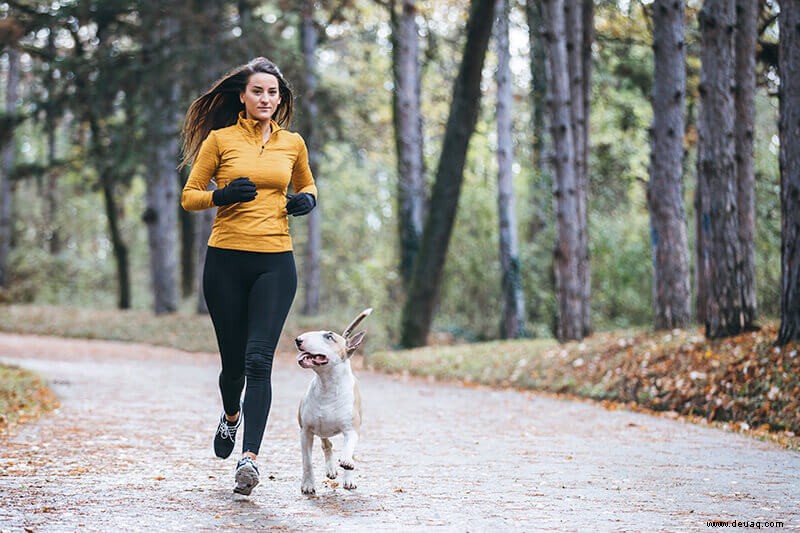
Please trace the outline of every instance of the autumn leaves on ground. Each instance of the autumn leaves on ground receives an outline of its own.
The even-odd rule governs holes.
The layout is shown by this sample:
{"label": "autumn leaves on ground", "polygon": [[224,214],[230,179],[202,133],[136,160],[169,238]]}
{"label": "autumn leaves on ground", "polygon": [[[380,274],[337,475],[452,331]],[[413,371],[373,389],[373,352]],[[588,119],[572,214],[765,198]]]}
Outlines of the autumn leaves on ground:
{"label": "autumn leaves on ground", "polygon": [[[583,342],[560,345],[551,340],[536,339],[431,347],[407,351],[378,351],[377,346],[367,346],[367,364],[382,371],[410,373],[444,379],[565,394],[601,401],[609,408],[626,407],[724,424],[728,428],[775,440],[791,448],[800,448],[800,346],[792,343],[783,348],[774,347],[775,327],[771,322],[759,330],[723,340],[707,341],[700,330],[677,330],[670,332],[612,332],[596,334]],[[185,322],[186,317],[156,321],[147,313],[97,311],[88,316],[55,308],[31,306],[0,306],[0,326],[4,331],[147,342],[180,348],[183,342],[174,336],[175,320]],[[40,381],[24,371],[0,367],[0,428],[34,417],[58,403]],[[190,351],[214,351],[213,339],[195,335]],[[288,338],[309,326],[290,319],[285,333]],[[192,317],[200,330],[209,331],[204,317]],[[109,327],[114,324],[125,324],[125,328]]]}

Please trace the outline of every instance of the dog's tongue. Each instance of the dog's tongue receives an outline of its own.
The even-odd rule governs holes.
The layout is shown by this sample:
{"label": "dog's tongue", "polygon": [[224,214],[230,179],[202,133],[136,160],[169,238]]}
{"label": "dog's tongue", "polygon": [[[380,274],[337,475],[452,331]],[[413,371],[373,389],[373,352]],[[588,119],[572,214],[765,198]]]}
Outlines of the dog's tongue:
{"label": "dog's tongue", "polygon": [[314,366],[318,366],[326,364],[328,360],[326,356],[318,354],[312,354],[307,352],[303,352],[298,355],[297,360],[300,366],[304,368],[309,368]]}

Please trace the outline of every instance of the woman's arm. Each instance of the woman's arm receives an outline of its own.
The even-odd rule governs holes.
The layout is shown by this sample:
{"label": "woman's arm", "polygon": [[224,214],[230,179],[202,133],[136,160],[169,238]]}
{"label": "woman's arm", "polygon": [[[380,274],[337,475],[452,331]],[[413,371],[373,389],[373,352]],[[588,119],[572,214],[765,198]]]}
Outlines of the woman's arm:
{"label": "woman's arm", "polygon": [[312,195],[316,198],[318,193],[310,168],[307,148],[303,139],[298,135],[298,155],[293,167],[291,180],[293,189],[295,194],[304,193],[308,193]]}
{"label": "woman's arm", "polygon": [[191,171],[181,195],[181,206],[188,211],[193,211],[207,209],[215,206],[212,199],[214,191],[209,191],[208,186],[211,180],[215,175],[220,162],[219,153],[216,136],[213,130],[202,144],[197,156],[191,167]]}

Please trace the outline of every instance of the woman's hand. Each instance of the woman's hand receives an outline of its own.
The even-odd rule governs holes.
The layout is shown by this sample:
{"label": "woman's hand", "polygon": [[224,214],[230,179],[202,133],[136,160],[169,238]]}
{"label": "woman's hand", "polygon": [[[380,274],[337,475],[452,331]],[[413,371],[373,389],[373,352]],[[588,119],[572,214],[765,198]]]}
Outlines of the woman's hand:
{"label": "woman's hand", "polygon": [[257,195],[255,184],[247,177],[240,177],[230,182],[227,186],[220,189],[215,190],[211,199],[215,205],[220,206],[243,202],[248,202],[254,200]]}
{"label": "woman's hand", "polygon": [[302,216],[306,215],[313,210],[316,205],[315,197],[309,193],[300,193],[294,195],[288,194],[286,195],[288,200],[286,205],[287,213],[293,216]]}

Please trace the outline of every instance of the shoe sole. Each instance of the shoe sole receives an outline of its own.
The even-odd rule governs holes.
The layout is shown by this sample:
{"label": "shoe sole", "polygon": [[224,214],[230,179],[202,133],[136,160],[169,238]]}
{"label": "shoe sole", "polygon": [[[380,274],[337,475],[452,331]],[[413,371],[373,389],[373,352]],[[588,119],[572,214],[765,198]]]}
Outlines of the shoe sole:
{"label": "shoe sole", "polygon": [[259,475],[255,468],[249,465],[244,465],[236,471],[235,479],[237,484],[233,491],[238,494],[246,495],[250,495],[252,491],[259,483]]}

